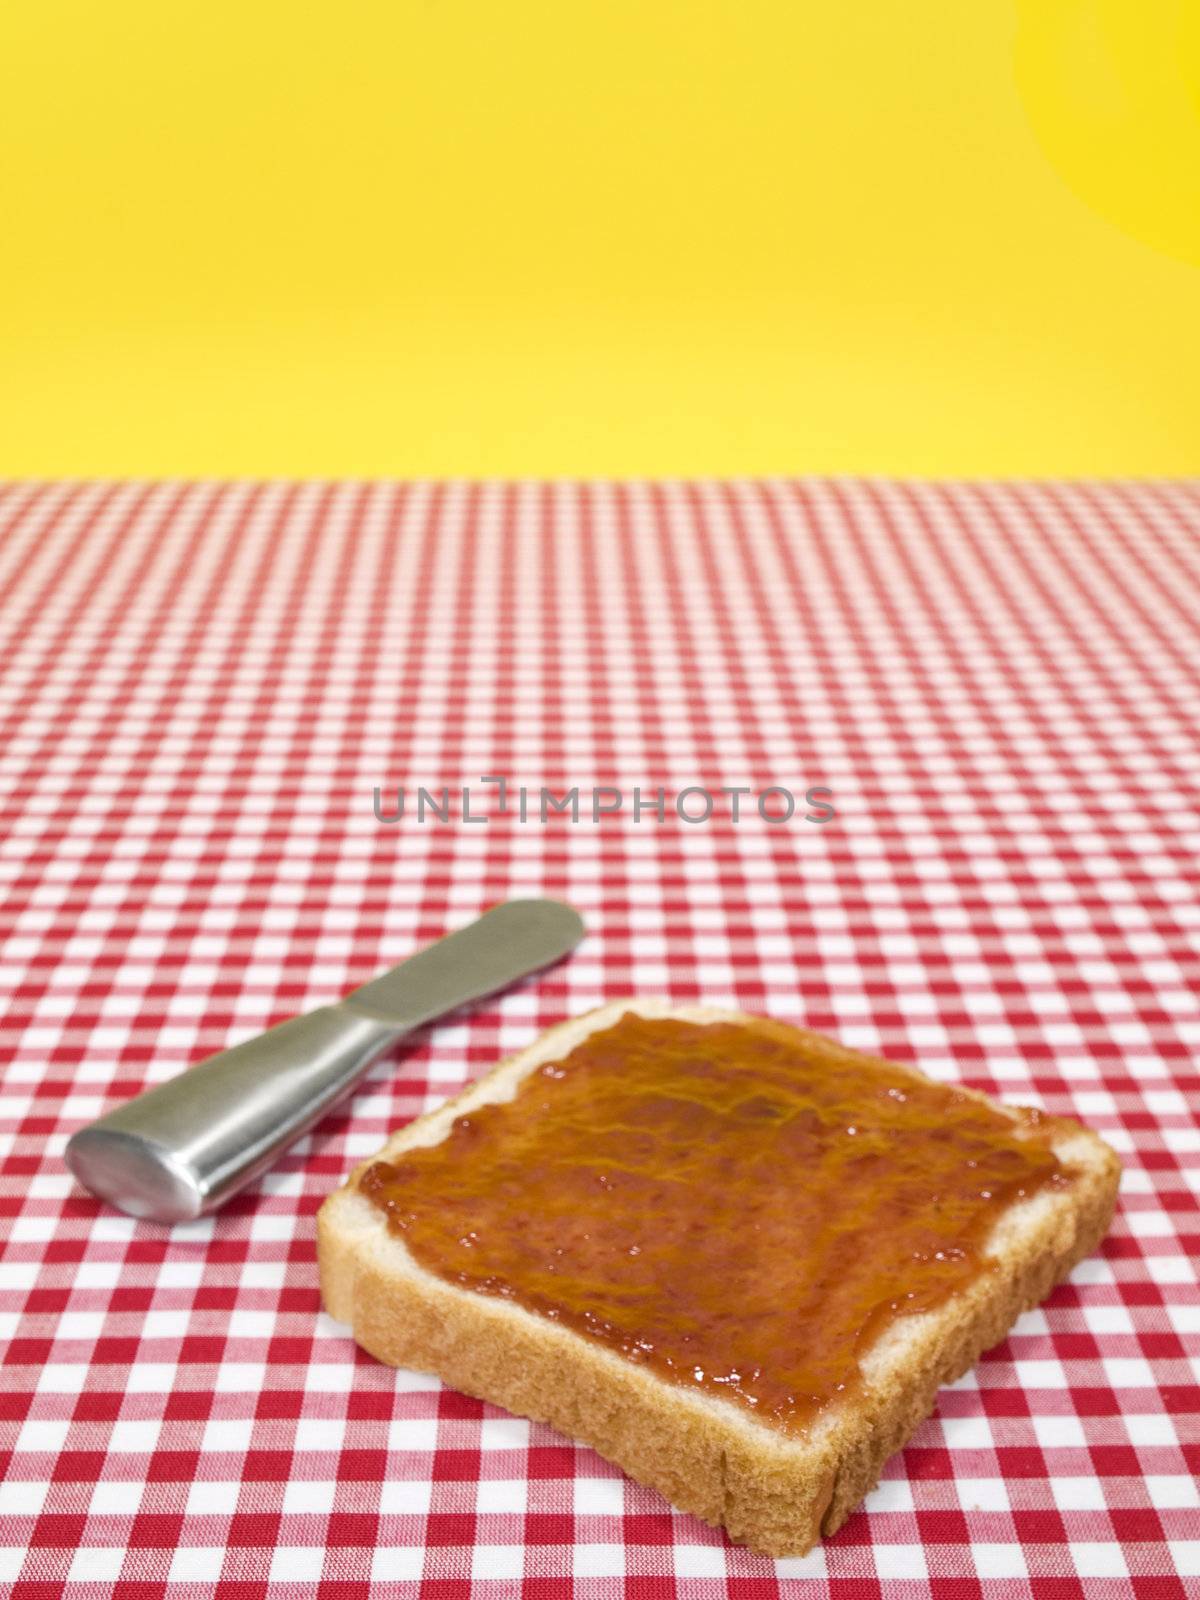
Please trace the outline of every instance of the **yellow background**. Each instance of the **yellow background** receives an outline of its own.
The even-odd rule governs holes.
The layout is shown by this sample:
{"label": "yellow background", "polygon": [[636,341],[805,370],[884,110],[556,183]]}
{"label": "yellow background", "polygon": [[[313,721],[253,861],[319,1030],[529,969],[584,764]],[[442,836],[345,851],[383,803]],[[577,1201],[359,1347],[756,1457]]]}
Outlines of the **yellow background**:
{"label": "yellow background", "polygon": [[911,473],[1174,473],[1200,470],[1200,7],[1191,0],[856,0],[343,0],[25,0],[0,15],[0,473],[577,474],[869,471]]}

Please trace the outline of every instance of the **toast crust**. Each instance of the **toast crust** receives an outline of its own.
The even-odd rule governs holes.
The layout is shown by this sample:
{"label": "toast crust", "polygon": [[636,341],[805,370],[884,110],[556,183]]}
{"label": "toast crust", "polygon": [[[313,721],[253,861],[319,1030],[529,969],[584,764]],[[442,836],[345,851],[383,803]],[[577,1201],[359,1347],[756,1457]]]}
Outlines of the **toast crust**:
{"label": "toast crust", "polygon": [[[551,1030],[438,1109],[403,1128],[377,1155],[360,1164],[318,1212],[318,1252],[324,1304],[364,1349],[387,1364],[432,1372],[454,1387],[579,1439],[676,1504],[765,1555],[804,1554],[822,1534],[834,1533],[877,1480],[882,1466],[932,1410],[939,1386],[958,1377],[1098,1244],[1111,1220],[1121,1170],[1115,1153],[1090,1131],[1068,1123],[1053,1147],[1074,1181],[1064,1189],[1039,1195],[1002,1213],[987,1249],[996,1265],[936,1310],[895,1321],[862,1359],[864,1384],[852,1398],[829,1407],[800,1435],[782,1433],[731,1402],[669,1383],[572,1331],[510,1302],[465,1290],[425,1271],[388,1227],[382,1211],[357,1192],[358,1178],[373,1162],[443,1138],[456,1117],[482,1103],[511,1098],[526,1075],[627,1013],[697,1022],[749,1021],[743,1013],[638,999],[616,1002]],[[831,1067],[870,1059],[818,1034],[795,1030]]]}

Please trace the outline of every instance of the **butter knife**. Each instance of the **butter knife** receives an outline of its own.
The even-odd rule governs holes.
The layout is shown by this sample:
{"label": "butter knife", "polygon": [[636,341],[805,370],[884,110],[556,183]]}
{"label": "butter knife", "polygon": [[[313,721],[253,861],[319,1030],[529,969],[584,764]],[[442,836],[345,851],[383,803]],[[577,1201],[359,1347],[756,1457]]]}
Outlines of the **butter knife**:
{"label": "butter knife", "polygon": [[466,927],[440,939],[335,1003],[294,1018],[210,1058],[121,1105],[73,1135],[65,1150],[66,1165],[85,1188],[129,1215],[162,1223],[187,1221],[214,1210],[265,1171],[359,1081],[373,1060],[413,1029],[504,988],[567,955],[584,935],[583,921],[571,907],[550,899],[502,902]]}

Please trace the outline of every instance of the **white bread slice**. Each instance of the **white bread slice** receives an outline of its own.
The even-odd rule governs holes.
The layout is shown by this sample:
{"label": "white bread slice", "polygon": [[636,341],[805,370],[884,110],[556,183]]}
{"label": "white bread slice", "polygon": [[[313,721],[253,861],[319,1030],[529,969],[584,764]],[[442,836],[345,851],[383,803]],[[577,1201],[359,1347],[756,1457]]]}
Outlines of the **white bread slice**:
{"label": "white bread slice", "polygon": [[[549,1030],[440,1108],[407,1125],[323,1204],[318,1216],[318,1249],[323,1300],[332,1317],[349,1324],[359,1345],[385,1363],[433,1372],[451,1386],[579,1438],[676,1504],[765,1555],[800,1554],[838,1528],[876,1481],[883,1464],[932,1410],[938,1386],[959,1376],[1098,1244],[1111,1220],[1121,1171],[1116,1155],[1098,1136],[1071,1123],[1056,1131],[1053,1149],[1073,1181],[1015,1204],[1000,1215],[985,1251],[997,1265],[932,1312],[898,1318],[859,1359],[864,1381],[860,1391],[823,1409],[805,1431],[783,1433],[734,1402],[671,1383],[584,1336],[510,1301],[454,1286],[421,1267],[387,1224],[383,1210],[356,1191],[359,1177],[372,1162],[444,1140],[456,1118],[481,1105],[510,1100],[530,1071],[565,1056],[591,1033],[612,1026],[626,1013],[698,1023],[754,1021],[741,1012],[634,998],[616,1002]],[[832,1069],[867,1059],[821,1035],[795,1030]]]}

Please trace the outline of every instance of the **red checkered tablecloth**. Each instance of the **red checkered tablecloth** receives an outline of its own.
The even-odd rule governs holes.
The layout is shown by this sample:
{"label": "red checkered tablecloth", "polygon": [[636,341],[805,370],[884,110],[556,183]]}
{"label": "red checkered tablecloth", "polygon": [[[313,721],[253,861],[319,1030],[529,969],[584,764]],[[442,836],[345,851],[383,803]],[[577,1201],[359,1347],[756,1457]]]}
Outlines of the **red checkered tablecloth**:
{"label": "red checkered tablecloth", "polygon": [[[1200,1592],[1200,1427],[1197,1178],[1200,1148],[1200,484],[981,485],[784,480],[722,484],[10,484],[0,494],[3,1031],[0,1580],[15,1596],[330,1596],[755,1599],[769,1595],[1185,1599]],[[313,1213],[354,1160],[546,1024],[632,991],[763,1009],[1013,1099],[1085,1118],[1127,1161],[1119,1218],[1104,1249],[950,1390],[846,1528],[800,1561],[752,1556],[563,1437],[363,1356],[318,1305]],[[71,1181],[60,1159],[67,1134],[117,1100],[288,1014],[326,1001],[501,897],[545,892],[579,905],[592,933],[571,962],[398,1051],[261,1185],[213,1219],[168,1231],[103,1209]],[[488,773],[537,789],[666,790],[666,813],[451,820],[376,821],[373,789],[472,788]],[[671,799],[686,786],[808,789],[832,790],[833,821],[679,820]]]}

